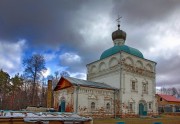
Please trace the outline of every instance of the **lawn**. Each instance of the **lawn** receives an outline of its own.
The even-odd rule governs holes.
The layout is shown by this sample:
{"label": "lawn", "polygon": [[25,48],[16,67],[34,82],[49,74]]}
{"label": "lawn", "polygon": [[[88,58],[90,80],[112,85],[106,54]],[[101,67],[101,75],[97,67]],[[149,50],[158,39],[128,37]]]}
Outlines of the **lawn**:
{"label": "lawn", "polygon": [[161,116],[163,117],[155,118],[133,118],[117,119],[94,119],[94,124],[116,124],[118,122],[125,122],[125,124],[153,124],[155,122],[162,122],[162,124],[180,124],[180,116]]}

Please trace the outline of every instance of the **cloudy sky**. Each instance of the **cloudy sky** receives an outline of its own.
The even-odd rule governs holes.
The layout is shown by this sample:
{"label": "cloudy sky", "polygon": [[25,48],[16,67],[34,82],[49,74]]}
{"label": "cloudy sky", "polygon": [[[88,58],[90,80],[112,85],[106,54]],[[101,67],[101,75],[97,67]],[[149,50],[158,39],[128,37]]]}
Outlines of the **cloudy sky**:
{"label": "cloudy sky", "polygon": [[46,75],[50,74],[54,74],[54,71],[68,71],[72,77],[86,78],[86,64],[90,63],[98,59],[103,51],[113,46],[113,43],[111,37],[111,33],[117,29],[117,23],[116,21],[118,14],[123,17],[121,20],[121,29],[127,32],[127,36],[126,45],[137,48],[143,53],[145,58],[152,60],[157,62],[157,86],[168,87],[166,86],[174,87],[179,86],[180,78],[180,15],[179,17],[180,9],[180,0],[12,0],[0,0],[0,68],[7,72],[12,76],[18,72],[22,73],[23,69],[22,62],[23,58],[28,57],[35,53],[39,53],[45,56],[47,71]]}

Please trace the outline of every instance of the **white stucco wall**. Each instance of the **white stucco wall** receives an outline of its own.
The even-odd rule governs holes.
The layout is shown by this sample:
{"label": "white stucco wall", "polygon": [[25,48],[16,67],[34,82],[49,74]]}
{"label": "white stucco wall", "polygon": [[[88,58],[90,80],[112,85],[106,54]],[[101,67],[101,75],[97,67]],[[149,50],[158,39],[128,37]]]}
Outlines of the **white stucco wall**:
{"label": "white stucco wall", "polygon": [[[78,97],[78,112],[79,114],[86,113],[97,112],[101,110],[107,111],[106,110],[106,104],[109,103],[110,103],[111,108],[110,109],[108,112],[111,113],[113,113],[114,108],[112,104],[113,104],[114,92],[113,90],[100,89],[94,88],[84,87],[80,87]],[[91,103],[94,102],[95,104],[95,110],[92,111],[91,108]]]}
{"label": "white stucco wall", "polygon": [[[93,81],[98,82],[102,82],[107,83],[107,84],[117,88],[122,89],[122,92],[120,92],[120,99],[125,106],[123,107],[122,105],[122,108],[124,112],[128,112],[128,106],[130,102],[134,102],[134,111],[137,115],[139,111],[139,102],[143,100],[147,103],[147,106],[149,102],[152,103],[152,109],[148,109],[148,107],[147,107],[147,111],[151,111],[155,112],[156,111],[155,102],[155,88],[156,84],[155,82],[156,64],[155,62],[145,59],[134,56],[124,52],[121,52],[109,57],[102,60],[99,60],[95,62],[91,63],[87,65],[88,74],[87,75],[87,79]],[[136,89],[136,91],[132,91],[131,84],[132,80],[135,80],[137,84]],[[142,92],[143,83],[147,83],[148,90],[147,94]],[[101,69],[103,66],[103,72]],[[137,71],[142,71],[142,74],[141,72]],[[114,66],[109,66],[112,65]]]}
{"label": "white stucco wall", "polygon": [[[120,67],[119,62],[120,58],[120,54],[119,53],[112,56],[102,60],[99,60],[90,64],[87,65],[88,74],[87,75],[87,79],[92,81],[105,83],[112,86],[112,87],[119,88],[120,88],[120,71],[118,71]],[[103,68],[102,70],[102,66],[103,64]]]}
{"label": "white stucco wall", "polygon": [[[128,107],[129,103],[133,102],[133,108],[135,113],[138,114],[139,112],[139,102],[143,100],[146,102],[147,106],[147,110],[148,112],[152,111],[154,112],[156,111],[155,102],[155,77],[148,77],[147,75],[143,74],[139,74],[135,72],[126,70],[123,70],[122,75],[122,103],[124,103],[126,107],[127,105]],[[151,61],[128,55],[128,54],[125,53],[122,55],[125,60],[125,63],[132,66],[133,69],[142,69],[144,72],[145,74],[146,70],[153,72],[151,73],[155,73],[155,63]],[[132,81],[135,81],[136,83],[136,91],[132,90]],[[144,93],[143,90],[143,83],[146,83],[148,88],[147,87],[147,92]],[[128,108],[124,107],[123,106],[123,111],[126,112],[128,112]],[[152,107],[150,110],[148,104],[151,103],[152,103]],[[128,57],[128,61],[127,59]]]}

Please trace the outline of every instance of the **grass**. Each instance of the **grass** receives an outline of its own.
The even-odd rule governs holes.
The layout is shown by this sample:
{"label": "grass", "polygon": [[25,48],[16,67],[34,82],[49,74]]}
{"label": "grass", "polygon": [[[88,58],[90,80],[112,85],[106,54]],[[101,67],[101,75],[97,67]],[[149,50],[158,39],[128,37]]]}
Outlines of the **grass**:
{"label": "grass", "polygon": [[162,124],[180,124],[180,116],[161,116],[163,117],[155,118],[133,118],[117,119],[94,119],[94,124],[116,124],[118,122],[125,122],[125,124],[154,124],[154,122],[162,122]]}

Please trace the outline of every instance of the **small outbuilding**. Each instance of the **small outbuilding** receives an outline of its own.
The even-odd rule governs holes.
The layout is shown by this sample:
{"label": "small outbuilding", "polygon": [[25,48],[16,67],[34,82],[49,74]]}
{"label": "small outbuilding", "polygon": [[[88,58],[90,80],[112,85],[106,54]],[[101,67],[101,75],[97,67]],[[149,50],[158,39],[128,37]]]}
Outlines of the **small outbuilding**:
{"label": "small outbuilding", "polygon": [[156,94],[156,96],[158,104],[158,109],[160,113],[167,112],[179,112],[180,110],[180,100],[175,97],[176,96],[168,95],[160,94]]}

